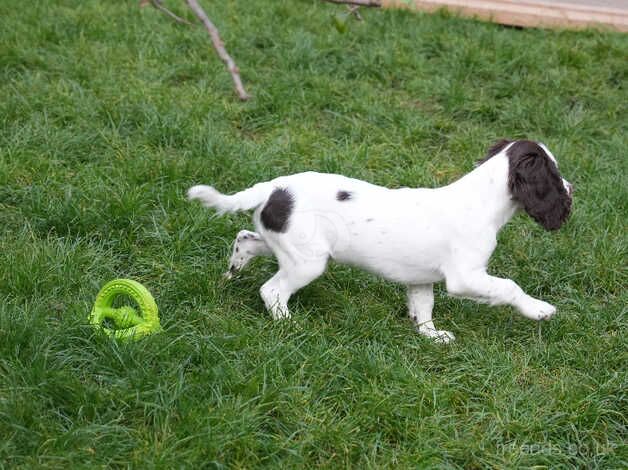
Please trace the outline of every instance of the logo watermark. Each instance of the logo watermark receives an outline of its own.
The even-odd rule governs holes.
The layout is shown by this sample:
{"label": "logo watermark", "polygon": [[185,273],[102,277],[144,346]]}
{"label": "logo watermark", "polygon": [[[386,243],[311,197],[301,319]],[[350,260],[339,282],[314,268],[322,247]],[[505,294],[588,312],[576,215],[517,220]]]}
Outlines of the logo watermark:
{"label": "logo watermark", "polygon": [[571,443],[567,442],[563,443],[546,442],[528,443],[520,443],[516,442],[504,443],[497,443],[497,451],[503,454],[549,455],[591,456],[613,453],[618,446],[617,443],[606,441],[608,442],[578,443]]}

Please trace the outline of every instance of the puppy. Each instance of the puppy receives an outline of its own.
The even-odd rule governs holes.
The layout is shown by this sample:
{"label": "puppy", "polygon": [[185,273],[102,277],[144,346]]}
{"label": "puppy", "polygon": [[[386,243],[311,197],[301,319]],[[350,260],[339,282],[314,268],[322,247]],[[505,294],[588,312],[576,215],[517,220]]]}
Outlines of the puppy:
{"label": "puppy", "polygon": [[554,306],[526,294],[514,281],[488,275],[487,266],[496,245],[497,232],[521,209],[547,230],[556,230],[565,222],[571,212],[572,186],[560,175],[555,157],[543,144],[526,140],[502,140],[493,145],[486,156],[475,169],[450,185],[434,189],[416,188],[390,189],[340,175],[309,172],[280,177],[231,195],[222,194],[210,186],[199,185],[189,189],[188,197],[222,213],[252,210],[256,232],[242,230],[236,237],[227,277],[232,276],[257,255],[275,255],[280,269],[260,289],[261,297],[274,319],[290,318],[287,302],[291,295],[320,276],[326,268],[329,259],[363,268],[387,279],[407,286],[409,315],[420,333],[441,342],[454,340],[453,333],[436,329],[432,320],[434,282],[445,281],[448,294],[494,305],[511,305],[527,318],[538,320],[550,318],[556,311]]}

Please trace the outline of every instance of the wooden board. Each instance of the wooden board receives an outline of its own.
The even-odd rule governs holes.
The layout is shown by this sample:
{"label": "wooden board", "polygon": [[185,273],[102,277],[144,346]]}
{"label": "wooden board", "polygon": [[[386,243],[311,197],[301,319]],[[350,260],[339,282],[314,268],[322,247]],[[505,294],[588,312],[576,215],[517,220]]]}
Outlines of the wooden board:
{"label": "wooden board", "polygon": [[389,8],[407,8],[431,12],[444,8],[460,15],[474,17],[503,24],[528,27],[545,27],[578,28],[595,27],[620,31],[628,32],[628,1],[616,0],[617,7],[602,5],[595,5],[595,0],[591,0],[590,4],[583,4],[586,2],[571,3],[567,0],[559,1],[539,0],[382,0],[382,6]]}

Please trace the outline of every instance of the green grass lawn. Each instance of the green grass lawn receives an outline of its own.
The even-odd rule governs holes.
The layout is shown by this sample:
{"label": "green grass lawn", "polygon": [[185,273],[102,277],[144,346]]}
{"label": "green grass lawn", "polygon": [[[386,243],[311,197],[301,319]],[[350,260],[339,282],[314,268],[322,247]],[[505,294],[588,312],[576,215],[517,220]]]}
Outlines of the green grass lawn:
{"label": "green grass lawn", "polygon": [[[90,468],[108,466],[146,468],[315,468],[489,468],[625,468],[628,464],[626,343],[628,171],[628,36],[613,33],[521,30],[438,15],[369,10],[342,35],[333,27],[330,16],[344,8],[317,1],[294,0],[201,2],[221,32],[254,100],[241,104],[202,27],[180,26],[152,8],[139,9],[136,0],[2,0],[0,14],[0,468]],[[544,141],[560,159],[562,174],[576,186],[574,213],[560,232],[547,233],[525,216],[516,217],[501,233],[490,271],[516,280],[526,291],[558,306],[559,314],[541,325],[521,318],[511,309],[448,298],[438,286],[434,316],[437,326],[454,332],[458,340],[445,347],[416,334],[406,316],[404,289],[357,270],[337,265],[291,300],[294,322],[273,322],[263,308],[257,289],[276,269],[271,259],[258,259],[236,281],[222,281],[234,234],[252,225],[247,214],[218,218],[183,197],[188,186],[207,182],[228,193],[282,174],[307,170],[337,172],[391,187],[445,185],[469,171],[495,138],[523,136]],[[142,281],[156,296],[164,332],[129,345],[112,341],[85,323],[99,287],[118,276]],[[165,3],[192,20],[182,2]]]}

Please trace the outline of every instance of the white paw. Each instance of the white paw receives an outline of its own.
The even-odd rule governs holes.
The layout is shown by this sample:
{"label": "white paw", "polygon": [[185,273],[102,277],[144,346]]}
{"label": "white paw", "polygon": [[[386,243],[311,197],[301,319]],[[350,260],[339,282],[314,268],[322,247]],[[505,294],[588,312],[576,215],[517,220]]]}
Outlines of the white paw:
{"label": "white paw", "polygon": [[274,320],[283,320],[290,319],[291,315],[289,310],[286,304],[281,302],[278,300],[271,303],[265,300],[265,304],[273,319]]}
{"label": "white paw", "polygon": [[270,310],[270,311],[273,320],[286,320],[291,318],[291,314],[290,313],[287,309],[283,308],[279,308]]}
{"label": "white paw", "polygon": [[274,320],[282,320],[292,318],[286,303],[281,301],[279,294],[274,287],[264,284],[260,289],[260,294],[265,305]]}
{"label": "white paw", "polygon": [[536,299],[531,299],[524,307],[521,312],[528,318],[535,320],[546,320],[552,317],[556,312],[556,307],[546,302]]}
{"label": "white paw", "polygon": [[437,330],[432,328],[420,326],[416,330],[421,334],[430,338],[434,339],[435,342],[445,344],[449,343],[455,340],[454,334],[448,331],[442,330]]}

